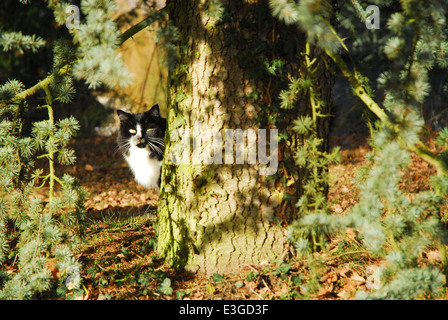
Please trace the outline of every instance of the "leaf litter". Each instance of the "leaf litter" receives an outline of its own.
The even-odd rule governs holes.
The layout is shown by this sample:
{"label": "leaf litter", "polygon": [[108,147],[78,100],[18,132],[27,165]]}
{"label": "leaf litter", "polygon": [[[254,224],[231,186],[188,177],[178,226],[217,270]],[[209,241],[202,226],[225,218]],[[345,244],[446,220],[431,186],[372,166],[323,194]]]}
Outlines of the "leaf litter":
{"label": "leaf litter", "polygon": [[[325,253],[317,253],[321,262],[317,273],[313,274],[307,260],[293,259],[289,261],[266,262],[260,266],[243,265],[232,274],[224,275],[216,274],[211,277],[172,270],[157,256],[156,215],[158,195],[154,190],[146,190],[135,183],[127,165],[116,150],[114,137],[79,138],[74,142],[78,161],[74,167],[58,167],[59,172],[66,172],[78,178],[90,194],[85,203],[89,223],[86,242],[78,251],[76,257],[83,265],[81,272],[83,283],[82,289],[69,291],[59,298],[100,300],[105,299],[245,299],[249,300],[272,299],[353,299],[358,290],[368,291],[376,288],[380,285],[374,273],[384,261],[373,259],[368,252],[363,250],[353,230],[347,229],[345,235],[334,236]],[[351,137],[352,144],[341,150],[342,162],[329,168],[330,180],[328,199],[332,213],[343,214],[359,201],[354,179],[357,171],[364,163],[365,154],[370,151],[363,137]],[[415,157],[404,176],[401,187],[411,192],[429,189],[429,178],[435,170],[425,162]],[[431,252],[427,255],[436,260],[438,252]],[[43,187],[38,196],[44,197],[46,191]]]}

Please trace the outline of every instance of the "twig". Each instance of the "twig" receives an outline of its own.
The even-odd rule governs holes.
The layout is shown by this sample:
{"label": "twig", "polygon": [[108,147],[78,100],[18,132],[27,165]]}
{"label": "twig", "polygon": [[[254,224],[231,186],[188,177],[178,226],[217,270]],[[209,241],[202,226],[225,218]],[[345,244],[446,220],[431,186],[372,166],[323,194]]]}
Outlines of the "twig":
{"label": "twig", "polygon": [[257,296],[260,300],[264,300],[265,299],[261,296],[255,291],[251,288],[249,288],[251,292],[255,294],[256,296],[257,294]]}
{"label": "twig", "polygon": [[248,264],[240,264],[240,266],[246,266],[250,268],[254,271],[258,273],[259,271],[255,268],[252,266]]}
{"label": "twig", "polygon": [[366,254],[370,253],[369,251],[365,250],[359,250],[355,251],[346,252],[333,256],[331,256],[324,259],[327,261],[334,259],[338,259],[343,256],[345,255],[354,254],[360,254],[364,253]]}
{"label": "twig", "polygon": [[[50,217],[52,214],[52,204],[54,196],[55,169],[54,164],[54,156],[55,152],[53,151],[49,151],[48,155],[49,167],[50,171],[49,176],[49,188],[50,186],[49,195],[49,211]],[[49,117],[48,121],[51,126],[54,126],[54,121],[53,102],[52,95],[48,84],[43,87],[46,94],[46,98],[48,113],[48,117]],[[53,137],[53,133],[51,133],[51,137]]]}
{"label": "twig", "polygon": [[[367,250],[359,250],[355,251],[345,252],[334,256],[324,257],[323,260],[325,261],[329,261],[334,259],[338,259],[343,256],[345,255],[356,254],[367,254],[371,253]],[[307,259],[303,259],[296,261],[299,263],[304,263],[308,262],[312,260],[312,258],[305,258]]]}
{"label": "twig", "polygon": [[272,295],[273,293],[263,278],[261,278],[262,281],[265,286],[269,291]]}
{"label": "twig", "polygon": [[108,270],[106,269],[99,264],[96,264],[101,270],[106,271]]}
{"label": "twig", "polygon": [[103,232],[113,232],[126,230],[133,229],[137,230],[142,226],[133,226],[140,223],[144,224],[144,222],[138,221],[134,221],[136,222],[131,222],[121,226],[112,228],[98,229],[87,233],[88,236],[98,233]]}

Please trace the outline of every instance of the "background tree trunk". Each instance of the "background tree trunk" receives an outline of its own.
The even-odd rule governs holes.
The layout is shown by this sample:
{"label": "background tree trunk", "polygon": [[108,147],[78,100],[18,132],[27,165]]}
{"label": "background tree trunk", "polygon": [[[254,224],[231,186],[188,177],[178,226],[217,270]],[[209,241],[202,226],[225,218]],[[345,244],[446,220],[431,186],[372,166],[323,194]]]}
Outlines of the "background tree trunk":
{"label": "background tree trunk", "polygon": [[[288,87],[288,74],[296,77],[300,76],[301,57],[300,53],[304,47],[304,38],[295,27],[287,27],[272,18],[267,1],[222,1],[224,10],[219,16],[215,1],[196,0],[192,1],[179,1],[170,2],[170,22],[180,30],[179,60],[175,71],[170,73],[168,87],[168,128],[158,213],[159,225],[158,251],[176,267],[185,267],[189,270],[209,274],[230,272],[245,264],[256,265],[279,257],[288,250],[285,238],[285,226],[293,217],[295,203],[301,192],[301,178],[305,174],[294,164],[293,151],[300,139],[291,129],[291,123],[301,114],[308,114],[310,107],[305,95],[300,98],[296,108],[287,112],[279,108],[278,97],[279,91]],[[199,163],[174,163],[170,156],[178,142],[173,134],[177,129],[190,130],[195,152],[204,150],[210,142],[198,144],[199,135],[193,132],[194,125],[199,122],[202,130],[214,129],[222,132],[226,129],[261,129],[278,128],[280,136],[288,137],[278,143],[280,152],[278,170],[273,176],[260,175],[263,164],[227,164],[207,164],[205,158]],[[320,86],[326,100],[330,99],[329,91],[330,77],[320,61],[319,69],[323,76]],[[277,59],[286,62],[274,75],[268,72],[265,64]],[[325,139],[328,132],[328,119],[320,119],[318,133]]]}

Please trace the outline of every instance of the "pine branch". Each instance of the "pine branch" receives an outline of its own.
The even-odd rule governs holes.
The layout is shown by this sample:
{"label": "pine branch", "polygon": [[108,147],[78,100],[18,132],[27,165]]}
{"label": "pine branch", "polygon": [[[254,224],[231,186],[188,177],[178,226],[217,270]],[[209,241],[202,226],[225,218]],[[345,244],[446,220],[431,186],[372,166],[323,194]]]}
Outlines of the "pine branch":
{"label": "pine branch", "polygon": [[[54,163],[54,156],[55,152],[51,151],[50,150],[47,158],[49,159],[50,178],[49,185],[50,183],[49,197],[49,212],[51,216],[52,214],[52,207],[54,195],[55,170]],[[46,99],[49,119],[48,121],[50,125],[54,125],[54,121],[53,102],[52,95],[49,89],[48,85],[44,87],[44,88],[46,95]]]}
{"label": "pine branch", "polygon": [[367,92],[365,85],[361,82],[358,76],[358,72],[355,70],[353,73],[350,69],[339,54],[333,53],[329,50],[325,49],[326,54],[338,65],[342,72],[344,76],[349,82],[352,86],[356,95],[361,99],[364,103],[381,121],[390,122],[389,116],[385,112],[372,98]]}
{"label": "pine branch", "polygon": [[[58,268],[64,276],[68,276],[74,268],[81,268],[71,253],[71,248],[81,241],[85,230],[82,222],[85,210],[84,203],[86,192],[73,177],[66,174],[61,179],[57,177],[55,170],[56,155],[60,164],[69,164],[75,160],[74,151],[67,148],[67,144],[79,128],[79,123],[72,117],[55,122],[53,102],[58,100],[65,104],[71,100],[73,76],[91,82],[103,82],[121,75],[120,71],[124,69],[122,61],[114,61],[118,41],[119,45],[164,15],[167,10],[163,9],[153,14],[121,35],[107,13],[114,1],[108,0],[101,6],[100,21],[96,20],[96,34],[90,27],[88,18],[83,26],[85,33],[76,50],[61,41],[54,45],[53,71],[33,86],[26,89],[18,80],[8,81],[1,89],[2,98],[0,105],[1,111],[12,115],[10,120],[2,119],[0,127],[3,151],[0,155],[0,161],[6,166],[0,166],[0,188],[3,193],[12,192],[6,198],[11,204],[0,201],[0,260],[4,262],[8,242],[17,243],[19,269],[4,283],[0,284],[0,299],[10,298],[17,299],[33,298],[36,293],[46,291],[55,283],[47,269],[48,258],[54,253]],[[24,117],[23,108],[29,108],[25,102],[30,97],[40,93],[44,91],[45,105],[31,107],[47,109],[49,119],[41,121],[31,121],[31,135],[24,136],[21,125],[30,121]],[[37,169],[30,175],[24,172],[31,172],[36,157],[48,160],[49,175],[42,176],[43,170]],[[32,196],[34,190],[49,182],[48,202]],[[98,12],[86,9],[91,19]],[[79,76],[80,64],[87,71]],[[56,183],[61,185],[61,192],[56,192]],[[41,156],[35,152],[46,151]],[[93,77],[98,71],[101,77]],[[14,228],[7,226],[10,220]],[[110,73],[111,68],[119,71]],[[38,185],[39,179],[43,179],[42,184]],[[21,44],[13,43],[16,47]]]}
{"label": "pine branch", "polygon": [[35,52],[42,46],[46,44],[45,40],[40,37],[36,37],[36,35],[23,35],[21,31],[16,32],[3,32],[0,36],[0,47],[3,47],[3,51],[7,51],[18,50],[19,54],[23,54],[25,50],[29,49]]}
{"label": "pine branch", "polygon": [[[357,72],[352,73],[341,57],[337,54],[332,53],[328,50],[325,51],[340,68],[343,74],[352,86],[355,93],[374,114],[382,121],[388,124],[392,124],[390,117],[386,113],[372,98],[367,92],[365,87],[356,76]],[[435,154],[428,149],[424,144],[420,142],[419,146],[406,143],[409,149],[423,159],[436,167],[439,175],[444,175],[448,174],[448,171],[444,162]]]}
{"label": "pine branch", "polygon": [[[29,89],[25,90],[18,94],[9,101],[7,102],[3,102],[0,104],[0,108],[5,107],[9,103],[13,103],[19,101],[24,100],[31,96],[35,94],[39,91],[50,85],[54,80],[56,76],[60,77],[66,75],[70,72],[73,64],[77,61],[74,61],[61,67],[57,73],[54,73],[48,76]],[[120,45],[139,32],[152,24],[164,16],[168,13],[168,7],[165,7],[151,14],[146,18],[139,23],[131,27],[121,35],[121,40]]]}
{"label": "pine branch", "polygon": [[168,14],[168,7],[164,7],[164,8],[154,12],[137,24],[131,27],[121,35],[121,40],[120,45],[121,45],[130,38],[131,38],[136,34],[150,25],[159,20],[163,17]]}
{"label": "pine branch", "polygon": [[[48,86],[52,83],[56,75],[61,76],[63,76],[69,73],[71,69],[71,67],[74,62],[73,63],[63,66],[57,73],[54,73],[50,75],[46,78],[42,80],[32,87],[18,94],[9,101],[9,103],[13,103],[19,101],[24,100],[29,97],[37,93],[39,90],[43,89]],[[4,107],[8,104],[4,102],[0,105],[0,107]]]}
{"label": "pine branch", "polygon": [[[375,101],[369,94],[365,84],[363,84],[359,76],[359,73],[353,65],[354,71],[351,71],[350,69],[339,54],[333,52],[326,48],[324,48],[326,53],[339,67],[343,75],[350,83],[355,93],[374,114],[383,122],[389,125],[393,126],[393,121],[387,114]],[[442,159],[436,154],[430,151],[424,144],[420,142],[416,145],[411,144],[404,142],[410,150],[426,161],[435,166],[439,175],[448,175],[448,169]],[[334,32],[335,35],[341,43],[343,43],[342,39]]]}

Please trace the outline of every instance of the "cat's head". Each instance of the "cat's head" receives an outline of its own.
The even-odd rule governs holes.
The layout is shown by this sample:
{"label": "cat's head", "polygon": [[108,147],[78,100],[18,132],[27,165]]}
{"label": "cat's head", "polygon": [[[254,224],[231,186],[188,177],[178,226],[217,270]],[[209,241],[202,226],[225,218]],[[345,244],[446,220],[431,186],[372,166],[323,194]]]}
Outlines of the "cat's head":
{"label": "cat's head", "polygon": [[144,149],[145,148],[150,152],[152,152],[159,156],[163,156],[164,146],[164,136],[166,128],[166,119],[161,117],[158,104],[156,104],[148,111],[141,113],[129,113],[121,110],[117,110],[117,114],[120,120],[120,128],[118,138],[119,149],[125,154],[131,146]]}

